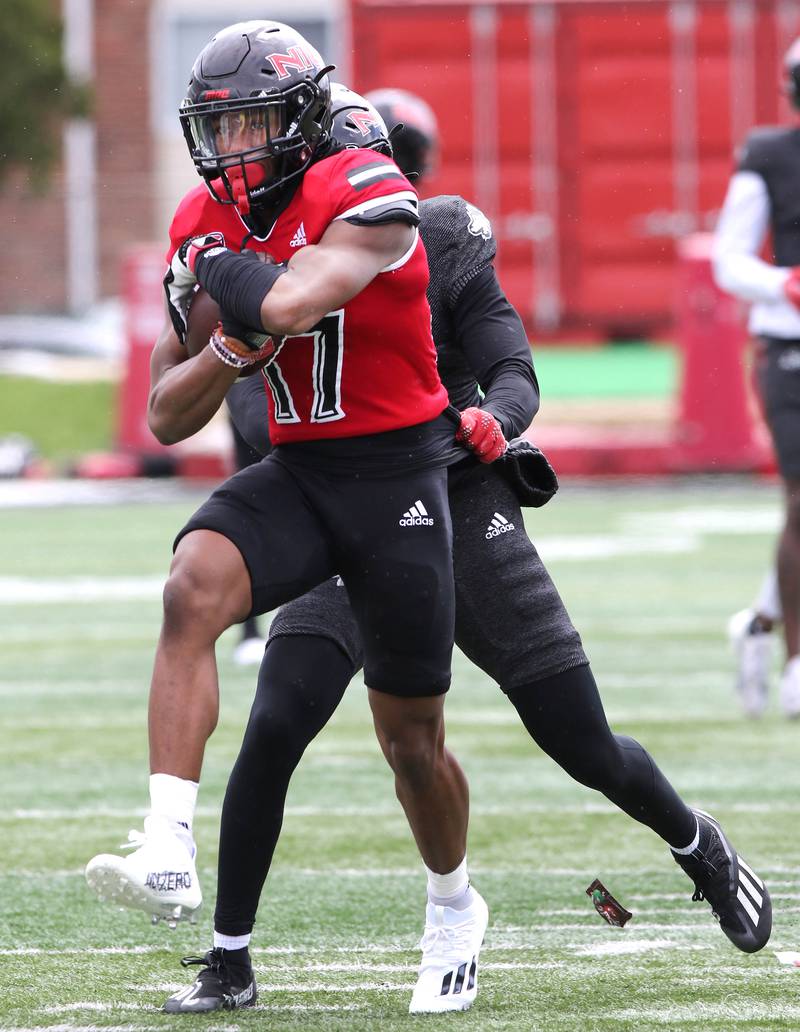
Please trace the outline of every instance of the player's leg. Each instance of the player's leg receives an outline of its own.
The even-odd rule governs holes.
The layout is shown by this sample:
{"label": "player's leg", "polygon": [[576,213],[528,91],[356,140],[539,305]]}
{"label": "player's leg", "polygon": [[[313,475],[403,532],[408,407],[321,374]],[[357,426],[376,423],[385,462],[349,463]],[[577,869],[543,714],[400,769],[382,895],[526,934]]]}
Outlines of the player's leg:
{"label": "player's leg", "polygon": [[250,579],[242,554],[233,542],[222,533],[199,528],[182,536],[176,548],[163,596],[163,620],[153,669],[148,716],[151,774],[161,773],[199,783],[205,744],[216,725],[218,711],[218,684],[215,648],[216,640],[227,628],[243,619],[252,608]]}
{"label": "player's leg", "polygon": [[736,660],[736,677],[735,688],[745,714],[750,717],[757,718],[763,715],[768,703],[770,670],[772,665],[775,638],[774,629],[783,620],[778,585],[777,569],[773,567],[764,577],[753,605],[732,615],[728,622],[728,635]]}
{"label": "player's leg", "polygon": [[[770,930],[769,896],[755,885],[752,908],[759,920],[756,927],[746,908],[737,902],[739,862],[718,826],[689,810],[640,742],[611,732],[582,645],[556,590],[524,528],[521,512],[511,489],[491,467],[462,476],[451,488],[456,586],[456,641],[469,658],[501,684],[535,742],[576,780],[599,791],[636,820],[655,830],[675,852],[676,858],[693,878],[708,857],[725,870],[725,887],[703,885],[722,918],[724,931],[743,950],[763,947]],[[733,856],[723,864],[728,848]]]}
{"label": "player's leg", "polygon": [[786,665],[780,682],[780,696],[781,706],[786,716],[793,718],[800,716],[800,476],[795,475],[784,478],[786,506],[785,521],[778,543],[777,556],[778,584],[783,616],[783,625],[786,650]]}
{"label": "player's leg", "polygon": [[248,949],[259,901],[281,829],[288,783],[306,748],[332,716],[361,660],[359,637],[344,588],[333,578],[304,596],[282,607],[273,618],[266,651],[259,673],[257,690],[240,752],[230,776],[222,810],[213,947],[202,959],[204,965],[191,987],[178,991],[165,1002],[165,1011],[175,1013],[191,1013],[249,1005],[255,1000],[256,988]]}
{"label": "player's leg", "polygon": [[218,699],[215,642],[223,631],[249,612],[265,612],[330,575],[333,569],[327,533],[289,473],[281,465],[266,460],[237,474],[211,496],[180,533],[164,597],[164,614],[151,687],[149,718],[151,753],[151,812],[145,823],[145,834],[133,833],[136,851],[123,859],[105,854],[92,860],[87,867],[87,881],[101,896],[172,920],[198,909],[201,897],[195,867],[191,827],[205,743],[216,722]]}
{"label": "player's leg", "polygon": [[800,341],[780,341],[768,339],[762,342],[758,355],[758,378],[761,397],[785,490],[785,521],[777,547],[777,574],[787,660],[780,686],[781,707],[786,715],[792,717],[800,716],[800,369],[796,360],[800,355]]}
{"label": "player's leg", "polygon": [[226,946],[219,936],[243,938],[252,931],[259,899],[280,832],[288,783],[307,746],[329,721],[362,661],[360,638],[344,587],[333,577],[304,596],[281,607],[272,621],[265,656],[259,672],[257,689],[244,738],[229,781],[223,805],[220,838],[218,891],[215,915],[215,946]]}
{"label": "player's leg", "polygon": [[477,961],[488,918],[486,904],[469,884],[466,862],[468,787],[462,770],[445,745],[443,710],[444,694],[449,686],[453,627],[453,596],[450,523],[444,471],[432,471],[370,485],[355,485],[345,518],[352,527],[351,554],[342,572],[362,634],[365,655],[364,670],[378,740],[394,774],[397,795],[405,811],[428,872],[429,897],[420,972],[410,1005],[411,1013],[467,1009],[477,993]]}

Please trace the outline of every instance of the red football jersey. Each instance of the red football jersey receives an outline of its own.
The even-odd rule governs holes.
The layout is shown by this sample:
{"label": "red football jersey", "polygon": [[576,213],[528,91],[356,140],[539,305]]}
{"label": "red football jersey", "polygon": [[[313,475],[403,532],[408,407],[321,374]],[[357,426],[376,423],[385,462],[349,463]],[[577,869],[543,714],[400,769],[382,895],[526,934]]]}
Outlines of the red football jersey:
{"label": "red football jersey", "polygon": [[[400,429],[429,420],[442,413],[449,400],[439,377],[427,298],[428,268],[423,243],[415,229],[414,240],[407,253],[382,272],[340,310],[329,313],[308,333],[287,339],[274,362],[263,372],[269,395],[270,439],[273,444],[359,436]],[[304,176],[292,200],[265,239],[250,237],[245,244],[249,250],[267,252],[278,262],[289,260],[298,248],[318,243],[331,222],[378,209],[394,200],[416,200],[415,190],[389,158],[367,150],[346,150],[311,166]],[[217,203],[201,185],[184,197],[170,227],[171,244],[168,259],[186,238],[216,230],[222,233],[227,246],[240,251],[248,231],[234,206]]]}

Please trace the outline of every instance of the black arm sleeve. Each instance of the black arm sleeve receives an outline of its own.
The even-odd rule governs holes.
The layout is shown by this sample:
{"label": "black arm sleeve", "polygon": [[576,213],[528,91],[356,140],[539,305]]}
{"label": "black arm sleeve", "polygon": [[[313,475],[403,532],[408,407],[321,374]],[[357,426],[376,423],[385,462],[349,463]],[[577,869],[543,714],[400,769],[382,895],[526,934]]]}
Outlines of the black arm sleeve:
{"label": "black arm sleeve", "polygon": [[530,346],[520,318],[502,291],[493,267],[489,266],[472,278],[466,289],[462,289],[452,309],[455,336],[484,394],[482,406],[490,411],[501,423],[505,436],[510,439],[519,435],[529,426],[539,407],[539,388],[533,365]]}
{"label": "black arm sleeve", "polygon": [[261,456],[267,455],[271,449],[268,433],[268,409],[264,378],[259,372],[236,381],[225,394],[231,420],[237,432],[247,445]]}

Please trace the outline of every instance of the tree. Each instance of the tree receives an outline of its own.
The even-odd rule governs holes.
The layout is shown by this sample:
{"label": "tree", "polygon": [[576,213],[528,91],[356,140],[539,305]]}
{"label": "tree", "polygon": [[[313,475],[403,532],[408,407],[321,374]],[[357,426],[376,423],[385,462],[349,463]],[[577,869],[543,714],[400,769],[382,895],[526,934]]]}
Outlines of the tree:
{"label": "tree", "polygon": [[52,0],[3,0],[0,22],[0,180],[14,166],[27,166],[33,181],[43,179],[58,154],[59,127],[64,115],[76,113],[85,107],[86,93],[70,81],[63,63],[61,19]]}

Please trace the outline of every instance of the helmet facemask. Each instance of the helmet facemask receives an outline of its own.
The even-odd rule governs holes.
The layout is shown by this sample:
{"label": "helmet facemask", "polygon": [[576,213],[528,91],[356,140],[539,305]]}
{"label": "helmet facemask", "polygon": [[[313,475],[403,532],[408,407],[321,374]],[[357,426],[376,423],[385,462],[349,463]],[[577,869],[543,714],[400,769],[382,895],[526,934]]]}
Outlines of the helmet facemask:
{"label": "helmet facemask", "polygon": [[228,89],[207,90],[196,103],[185,101],[180,110],[180,122],[196,169],[217,201],[236,205],[243,216],[250,215],[253,208],[273,209],[280,201],[280,195],[295,184],[311,163],[318,146],[325,140],[330,117],[324,91],[316,81],[306,80],[274,95],[265,90],[247,99],[229,95],[235,91]]}

